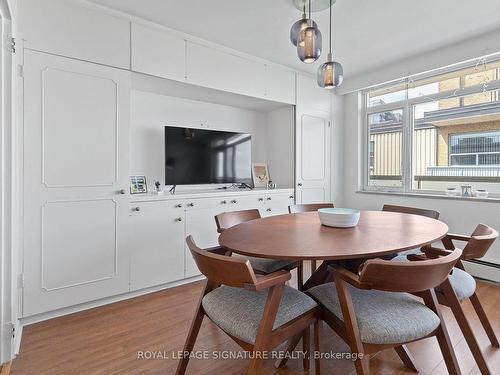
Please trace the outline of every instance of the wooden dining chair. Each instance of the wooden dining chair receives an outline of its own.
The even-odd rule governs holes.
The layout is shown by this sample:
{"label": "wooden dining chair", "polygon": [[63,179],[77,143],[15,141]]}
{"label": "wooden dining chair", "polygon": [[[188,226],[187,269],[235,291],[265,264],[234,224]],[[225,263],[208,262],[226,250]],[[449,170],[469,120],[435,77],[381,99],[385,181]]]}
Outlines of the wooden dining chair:
{"label": "wooden dining chair", "polygon": [[[427,258],[437,258],[442,256],[446,256],[455,251],[455,247],[453,241],[462,241],[466,243],[461,256],[449,278],[449,282],[438,287],[436,290],[439,302],[449,307],[452,311],[481,372],[483,375],[491,374],[483,354],[480,348],[472,328],[461,305],[464,300],[469,299],[493,347],[499,348],[499,342],[476,293],[476,283],[473,277],[465,271],[462,260],[475,260],[483,257],[497,238],[499,233],[492,228],[483,224],[479,224],[470,236],[453,234],[449,234],[442,239],[445,249],[429,246],[422,248]],[[416,255],[414,256],[409,256],[407,260],[421,260],[420,256]]]}
{"label": "wooden dining chair", "polygon": [[382,211],[402,213],[418,215],[427,217],[438,220],[441,212],[435,210],[418,208],[405,206],[391,205],[383,205]]}
{"label": "wooden dining chair", "polygon": [[[288,206],[288,210],[290,214],[296,213],[311,212],[316,211],[322,208],[334,208],[334,204],[332,203],[315,203],[313,204],[300,204],[292,205]],[[315,272],[317,268],[317,261],[315,260],[311,260],[311,274]]]}
{"label": "wooden dining chair", "polygon": [[304,343],[304,355],[303,365],[305,370],[309,370],[309,348],[310,324],[317,324],[321,310],[315,301],[310,297],[296,289],[286,286],[285,282],[291,278],[290,272],[282,270],[262,276],[256,276],[248,260],[241,258],[222,255],[226,250],[220,247],[205,250],[198,248],[192,237],[188,236],[186,242],[199,269],[208,278],[202,294],[183,349],[184,354],[177,367],[176,375],[184,375],[204,316],[206,316],[238,344],[244,350],[252,353],[247,374],[258,375],[263,363],[262,353],[274,349],[286,340],[295,341],[294,338],[307,337]]}
{"label": "wooden dining chair", "polygon": [[[298,289],[302,291],[303,281],[303,275],[302,262],[261,258],[248,256],[244,256],[245,258],[250,260],[250,263],[255,272],[261,274],[268,274],[282,269],[287,270],[291,270],[297,267],[297,277]],[[262,218],[258,209],[249,209],[247,210],[235,211],[222,213],[215,216],[215,220],[217,227],[217,232],[221,233],[225,230],[238,224]]]}
{"label": "wooden dining chair", "polygon": [[[358,375],[369,373],[369,355],[385,349],[394,348],[405,365],[416,371],[416,367],[410,353],[404,344],[429,337],[436,337],[450,374],[460,374],[459,368],[440,309],[434,289],[437,286],[447,282],[449,273],[461,255],[461,250],[457,249],[447,256],[436,259],[429,259],[418,262],[396,262],[378,259],[367,260],[361,267],[359,275],[337,265],[329,267],[334,281],[311,288],[307,291],[323,308],[322,318],[350,347],[353,354],[357,355],[355,366]],[[423,298],[423,302],[419,299],[408,293],[416,293]]]}

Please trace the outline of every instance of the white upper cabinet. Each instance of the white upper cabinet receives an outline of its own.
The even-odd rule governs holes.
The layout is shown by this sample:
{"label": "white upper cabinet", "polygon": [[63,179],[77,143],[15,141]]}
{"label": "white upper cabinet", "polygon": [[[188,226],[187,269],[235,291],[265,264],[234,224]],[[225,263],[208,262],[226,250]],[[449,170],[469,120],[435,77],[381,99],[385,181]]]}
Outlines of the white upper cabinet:
{"label": "white upper cabinet", "polygon": [[193,43],[187,41],[187,82],[198,85],[255,97],[265,97],[265,64],[249,60],[242,57],[223,52],[209,47]]}
{"label": "white upper cabinet", "polygon": [[130,69],[130,22],[124,19],[113,16],[81,4],[65,0],[21,0],[20,6],[23,19],[23,36],[26,48],[122,68]]}
{"label": "white upper cabinet", "polygon": [[266,73],[265,79],[266,89],[266,99],[292,104],[295,104],[295,74],[293,71],[284,69],[273,65],[265,65]]}
{"label": "white upper cabinet", "polygon": [[297,74],[297,103],[298,113],[313,113],[316,111],[320,111],[326,113],[331,113],[331,95],[329,91],[318,86],[315,77]]}
{"label": "white upper cabinet", "polygon": [[132,53],[131,58],[132,70],[139,72],[170,79],[181,81],[185,81],[186,57],[185,41],[183,38],[169,34],[161,30],[148,27],[140,24],[132,23],[131,28],[131,49]]}

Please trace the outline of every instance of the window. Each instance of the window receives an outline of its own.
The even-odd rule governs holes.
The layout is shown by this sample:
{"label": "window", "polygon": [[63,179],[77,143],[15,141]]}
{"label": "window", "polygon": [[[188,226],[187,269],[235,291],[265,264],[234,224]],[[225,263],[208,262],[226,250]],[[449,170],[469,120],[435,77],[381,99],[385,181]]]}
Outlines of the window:
{"label": "window", "polygon": [[486,62],[482,59],[476,63],[461,66],[455,70],[440,71],[431,75],[414,76],[393,84],[381,86],[363,92],[366,142],[366,160],[364,164],[365,190],[444,193],[448,188],[459,188],[463,185],[471,185],[474,189],[485,189],[491,194],[500,194],[500,61]]}

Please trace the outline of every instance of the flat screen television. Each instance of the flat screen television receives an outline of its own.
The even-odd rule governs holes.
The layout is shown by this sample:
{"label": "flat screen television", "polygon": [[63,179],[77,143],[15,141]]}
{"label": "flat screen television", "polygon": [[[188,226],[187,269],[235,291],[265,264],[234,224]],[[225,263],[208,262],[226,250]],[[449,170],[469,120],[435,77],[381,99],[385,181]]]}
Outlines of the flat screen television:
{"label": "flat screen television", "polygon": [[165,126],[165,185],[207,184],[244,183],[252,185],[251,164],[251,134],[222,131]]}

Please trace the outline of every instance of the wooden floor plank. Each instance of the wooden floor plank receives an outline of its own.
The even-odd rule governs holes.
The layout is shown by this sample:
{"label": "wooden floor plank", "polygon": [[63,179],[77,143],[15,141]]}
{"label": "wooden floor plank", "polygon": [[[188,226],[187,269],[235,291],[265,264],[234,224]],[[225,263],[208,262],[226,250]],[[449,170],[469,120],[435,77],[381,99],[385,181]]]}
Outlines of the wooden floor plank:
{"label": "wooden floor plank", "polygon": [[[43,322],[24,327],[20,355],[12,363],[11,374],[16,375],[48,374],[53,375],[169,374],[174,373],[177,363],[175,359],[138,359],[138,352],[155,351],[170,355],[182,349],[202,284],[197,282]],[[415,359],[420,374],[429,375],[447,374],[446,369],[435,338],[431,338],[408,345]],[[191,360],[186,374],[209,375],[238,375],[244,372],[249,362],[237,359],[211,360]],[[213,324],[205,318],[194,350],[219,351],[240,350],[238,346]],[[449,309],[444,308],[444,314],[463,374],[479,375],[471,354]],[[500,286],[478,282],[478,294],[495,330],[500,333]],[[371,374],[415,374],[410,370],[404,367],[394,351],[388,350],[374,356],[370,362]],[[470,304],[465,302],[464,308],[491,369],[500,369],[500,350],[492,348]],[[323,323],[321,335],[321,351],[326,352],[348,352],[348,346]],[[301,359],[291,359],[285,368],[275,369],[271,360],[266,361],[262,374],[303,375]],[[355,370],[350,360],[323,360],[321,364],[323,373],[332,374],[351,374]]]}

